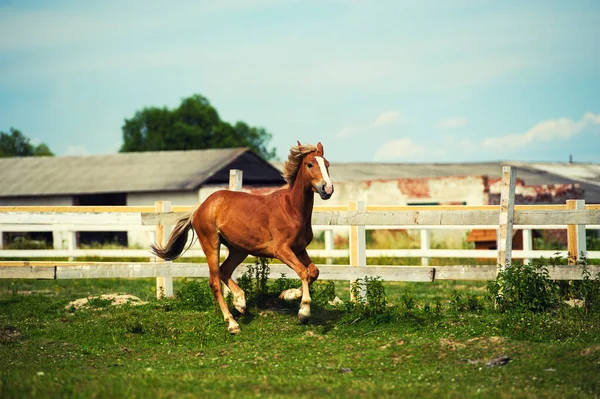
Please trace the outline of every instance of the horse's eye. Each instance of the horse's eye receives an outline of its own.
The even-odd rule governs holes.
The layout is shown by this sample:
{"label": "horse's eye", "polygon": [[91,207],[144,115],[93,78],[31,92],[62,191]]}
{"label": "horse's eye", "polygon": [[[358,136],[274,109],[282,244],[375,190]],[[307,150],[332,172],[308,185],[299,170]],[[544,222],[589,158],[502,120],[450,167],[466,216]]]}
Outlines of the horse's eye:
{"label": "horse's eye", "polygon": [[312,163],[308,163],[307,166],[308,168],[312,168],[313,166],[313,164]]}

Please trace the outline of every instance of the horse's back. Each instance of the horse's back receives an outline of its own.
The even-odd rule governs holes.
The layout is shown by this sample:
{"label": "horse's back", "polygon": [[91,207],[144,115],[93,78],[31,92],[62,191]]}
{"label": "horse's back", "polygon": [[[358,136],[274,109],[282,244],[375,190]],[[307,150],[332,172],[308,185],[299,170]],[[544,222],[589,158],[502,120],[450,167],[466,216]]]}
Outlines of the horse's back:
{"label": "horse's back", "polygon": [[274,193],[266,195],[235,191],[225,190],[220,190],[211,194],[200,206],[198,210],[206,218],[219,221],[221,223],[233,219],[259,219],[266,218],[272,210],[278,206],[276,205],[278,196]]}

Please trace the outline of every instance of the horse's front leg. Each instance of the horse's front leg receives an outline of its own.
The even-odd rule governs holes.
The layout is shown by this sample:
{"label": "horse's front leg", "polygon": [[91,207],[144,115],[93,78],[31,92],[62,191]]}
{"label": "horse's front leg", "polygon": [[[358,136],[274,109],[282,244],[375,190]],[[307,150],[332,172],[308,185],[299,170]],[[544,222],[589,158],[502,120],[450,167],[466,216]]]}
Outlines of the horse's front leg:
{"label": "horse's front leg", "polygon": [[279,298],[289,301],[302,298],[298,315],[299,319],[302,323],[308,322],[311,312],[310,308],[311,300],[309,287],[318,277],[319,271],[310,258],[305,250],[301,253],[297,255],[290,249],[286,249],[278,254],[278,258],[284,262],[296,272],[302,283],[301,289],[289,289],[282,292]]}

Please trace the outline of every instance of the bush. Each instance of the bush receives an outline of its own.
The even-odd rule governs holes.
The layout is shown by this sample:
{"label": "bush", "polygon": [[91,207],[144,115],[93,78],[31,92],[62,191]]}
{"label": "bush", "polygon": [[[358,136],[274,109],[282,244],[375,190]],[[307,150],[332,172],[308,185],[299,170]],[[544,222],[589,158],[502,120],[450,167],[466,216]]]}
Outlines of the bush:
{"label": "bush", "polygon": [[388,310],[385,290],[380,277],[366,277],[363,279],[358,279],[352,282],[351,290],[355,303],[349,302],[349,306],[354,308],[350,310],[358,310],[362,315],[367,316],[379,315],[387,312]]}
{"label": "bush", "polygon": [[522,311],[526,310],[535,312],[539,312],[558,307],[560,300],[558,285],[554,281],[550,280],[548,271],[545,262],[545,258],[541,259],[532,264],[524,264],[516,263],[500,271],[496,279],[488,282],[487,287],[488,292],[494,301],[497,307],[501,311]]}
{"label": "bush", "polygon": [[269,263],[269,259],[265,258],[255,258],[255,264],[248,266],[248,270],[242,274],[238,280],[239,287],[245,292],[246,301],[248,307],[254,305],[263,305],[269,293],[268,284],[268,277],[270,272]]}
{"label": "bush", "polygon": [[329,301],[332,301],[335,297],[335,285],[333,281],[316,281],[311,285],[310,291],[312,303],[321,306],[327,305]]}

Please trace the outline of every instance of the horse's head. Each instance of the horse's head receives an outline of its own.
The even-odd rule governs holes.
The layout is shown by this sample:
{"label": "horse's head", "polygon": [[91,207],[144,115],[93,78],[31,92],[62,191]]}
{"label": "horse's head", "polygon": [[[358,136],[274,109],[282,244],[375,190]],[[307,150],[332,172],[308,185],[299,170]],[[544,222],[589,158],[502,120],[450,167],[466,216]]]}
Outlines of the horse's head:
{"label": "horse's head", "polygon": [[334,191],[334,187],[329,174],[329,162],[323,157],[323,147],[320,141],[317,145],[317,151],[314,151],[306,155],[303,160],[301,167],[305,169],[304,171],[310,179],[310,183],[313,189],[313,191],[318,192],[322,199],[325,200],[329,199],[332,195]]}

